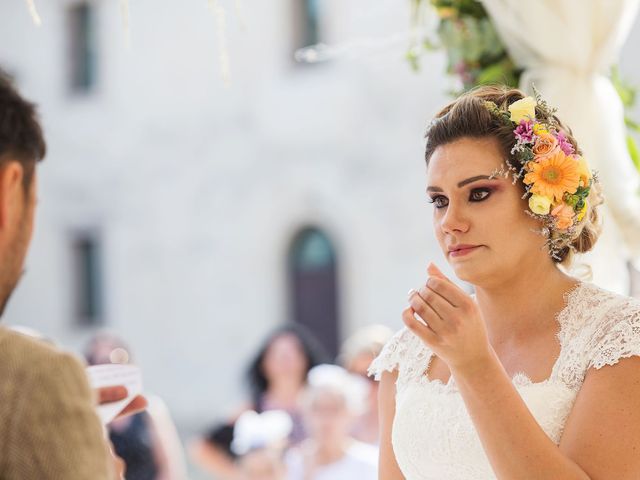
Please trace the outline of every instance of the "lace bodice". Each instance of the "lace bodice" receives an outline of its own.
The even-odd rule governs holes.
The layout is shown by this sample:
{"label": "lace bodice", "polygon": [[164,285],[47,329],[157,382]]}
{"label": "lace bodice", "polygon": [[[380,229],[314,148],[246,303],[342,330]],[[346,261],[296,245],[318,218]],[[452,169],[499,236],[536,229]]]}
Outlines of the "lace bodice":
{"label": "lace bodice", "polygon": [[[446,384],[439,380],[429,380],[426,375],[432,355],[430,349],[407,328],[397,332],[370,366],[369,373],[379,379],[383,371],[397,371],[396,413],[393,424],[392,441],[398,464],[407,480],[487,480],[496,478],[485,454],[476,431],[452,376]],[[588,369],[616,364],[620,359],[640,354],[640,301],[612,293],[590,283],[581,283],[566,295],[566,306],[557,315],[560,353],[547,380],[534,383],[523,373],[516,374],[512,380],[519,393],[542,428],[555,443],[559,444],[565,423]]]}

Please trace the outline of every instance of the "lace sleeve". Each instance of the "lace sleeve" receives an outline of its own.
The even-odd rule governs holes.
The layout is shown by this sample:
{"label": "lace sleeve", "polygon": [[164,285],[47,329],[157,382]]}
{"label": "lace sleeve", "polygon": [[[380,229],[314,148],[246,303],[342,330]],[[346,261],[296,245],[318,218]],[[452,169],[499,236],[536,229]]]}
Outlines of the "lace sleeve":
{"label": "lace sleeve", "polygon": [[369,367],[368,372],[368,376],[373,376],[375,380],[379,381],[383,372],[386,371],[391,372],[398,369],[406,359],[413,335],[406,327],[399,331],[387,342],[378,356],[373,361]]}
{"label": "lace sleeve", "polygon": [[594,343],[594,347],[589,366],[599,369],[606,365],[614,365],[621,359],[633,356],[640,356],[640,301],[633,298],[626,298],[623,303],[610,310],[596,336]]}

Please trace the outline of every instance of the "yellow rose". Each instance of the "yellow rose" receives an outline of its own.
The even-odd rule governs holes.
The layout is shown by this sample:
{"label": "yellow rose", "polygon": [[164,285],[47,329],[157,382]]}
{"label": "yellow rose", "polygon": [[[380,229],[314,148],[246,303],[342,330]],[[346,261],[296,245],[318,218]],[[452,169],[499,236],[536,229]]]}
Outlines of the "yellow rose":
{"label": "yellow rose", "polygon": [[533,194],[529,200],[529,206],[532,212],[539,215],[545,215],[549,213],[552,202],[550,198],[541,195]]}
{"label": "yellow rose", "polygon": [[511,115],[511,120],[516,123],[520,123],[521,120],[535,120],[535,113],[536,101],[531,97],[526,97],[522,99],[515,102],[508,107],[508,109]]}
{"label": "yellow rose", "polygon": [[581,186],[587,186],[591,178],[591,172],[587,163],[583,156],[577,157],[578,165],[578,170],[580,177],[580,182]]}

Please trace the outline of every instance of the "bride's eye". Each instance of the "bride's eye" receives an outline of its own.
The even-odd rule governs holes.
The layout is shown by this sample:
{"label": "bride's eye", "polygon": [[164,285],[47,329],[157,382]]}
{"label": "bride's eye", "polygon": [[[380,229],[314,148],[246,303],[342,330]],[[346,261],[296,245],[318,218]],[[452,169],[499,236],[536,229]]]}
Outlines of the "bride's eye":
{"label": "bride's eye", "polygon": [[442,208],[448,205],[448,199],[441,195],[437,195],[439,196],[435,196],[428,199],[428,203],[434,204],[435,208]]}
{"label": "bride's eye", "polygon": [[489,197],[491,193],[491,189],[487,188],[476,188],[471,191],[469,200],[476,202],[482,201]]}

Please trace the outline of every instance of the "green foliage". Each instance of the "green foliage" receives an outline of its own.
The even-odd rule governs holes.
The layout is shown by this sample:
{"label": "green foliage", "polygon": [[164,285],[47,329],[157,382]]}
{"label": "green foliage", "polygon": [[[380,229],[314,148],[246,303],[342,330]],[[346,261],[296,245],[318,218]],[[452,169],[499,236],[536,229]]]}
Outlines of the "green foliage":
{"label": "green foliage", "polygon": [[532,160],[536,157],[535,156],[533,152],[530,148],[526,148],[521,151],[519,155],[519,159],[523,165]]}
{"label": "green foliage", "polygon": [[613,84],[622,102],[625,109],[631,108],[635,105],[636,101],[637,93],[637,87],[631,85],[622,79],[620,75],[618,67],[614,66],[611,71],[610,77]]}
{"label": "green foliage", "polygon": [[[479,84],[500,83],[517,87],[521,71],[515,65],[509,56],[482,4],[476,0],[411,0],[413,4],[414,18],[414,25],[418,25],[428,5],[434,6],[440,17],[437,33],[437,39],[426,37],[422,40],[422,50],[416,44],[410,48],[406,58],[414,70],[418,70],[421,52],[444,49],[447,55],[447,72],[459,78],[465,91]],[[452,92],[457,95],[463,92]]]}
{"label": "green foliage", "polygon": [[[423,52],[444,49],[447,56],[447,74],[458,77],[462,85],[462,91],[449,92],[456,96],[478,85],[499,83],[514,87],[518,87],[522,71],[514,63],[497,33],[482,3],[477,0],[411,0],[414,14],[413,23],[418,27],[425,15],[425,10],[430,6],[434,7],[439,17],[436,39],[426,37],[419,42],[414,42],[405,57],[414,71],[418,71],[420,67],[420,57]],[[632,134],[640,134],[640,125],[626,114],[636,105],[638,89],[622,80],[618,68],[614,67],[611,73],[611,80],[619,95],[625,109],[625,122],[629,132],[627,139],[629,153],[636,167],[640,173],[640,151]]]}
{"label": "green foliage", "polygon": [[631,134],[628,134],[626,140],[627,138],[627,146],[632,160],[636,168],[640,173],[640,152],[638,148],[637,144],[634,138]]}

